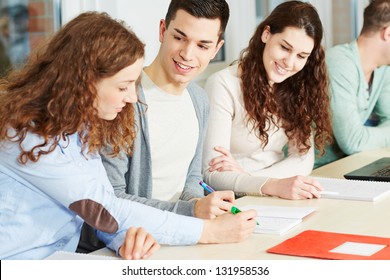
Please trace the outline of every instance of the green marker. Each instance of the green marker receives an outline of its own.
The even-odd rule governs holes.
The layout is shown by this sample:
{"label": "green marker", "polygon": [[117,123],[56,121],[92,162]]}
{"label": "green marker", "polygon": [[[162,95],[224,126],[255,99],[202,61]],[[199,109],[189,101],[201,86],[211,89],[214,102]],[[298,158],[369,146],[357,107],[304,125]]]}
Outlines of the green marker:
{"label": "green marker", "polygon": [[[232,206],[231,211],[232,214],[236,214],[241,212],[242,211],[237,208],[238,207]],[[259,224],[256,220],[256,225],[260,225]]]}
{"label": "green marker", "polygon": [[242,211],[237,208],[238,207],[232,206],[231,211],[232,214],[236,214],[241,212]]}

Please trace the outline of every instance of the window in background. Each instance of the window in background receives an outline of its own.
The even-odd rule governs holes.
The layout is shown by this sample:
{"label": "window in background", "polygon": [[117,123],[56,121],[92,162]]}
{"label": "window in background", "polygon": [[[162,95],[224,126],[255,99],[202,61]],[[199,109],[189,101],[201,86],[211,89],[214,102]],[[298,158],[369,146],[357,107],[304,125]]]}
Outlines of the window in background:
{"label": "window in background", "polygon": [[357,38],[359,35],[361,31],[363,24],[363,18],[364,10],[369,3],[371,1],[367,0],[351,0],[353,9],[353,25],[354,27],[352,36],[354,37],[352,38]]}
{"label": "window in background", "polygon": [[268,1],[260,0],[256,0],[256,26],[262,22],[268,12]]}
{"label": "window in background", "polygon": [[12,68],[18,68],[25,63],[32,50],[43,44],[50,35],[60,27],[60,0],[0,0],[0,76],[4,75]]}
{"label": "window in background", "polygon": [[225,55],[225,43],[220,49],[214,58],[214,59],[211,60],[211,63],[220,62],[224,62],[226,60]]}
{"label": "window in background", "polygon": [[364,8],[368,5],[369,1],[367,0],[333,0],[333,39],[334,37],[333,44],[338,44],[347,43],[357,38],[361,30],[363,23],[363,16]]}
{"label": "window in background", "polygon": [[[63,24],[65,23],[80,13],[87,10],[105,11],[109,13],[112,17],[121,19],[127,22],[146,45],[145,65],[149,65],[153,60],[159,49],[158,32],[159,20],[165,16],[170,0],[148,0],[138,1],[137,4],[131,3],[136,1],[120,0],[85,0],[81,1],[69,0],[61,0],[61,12]],[[255,17],[255,0],[227,0],[230,8],[230,17],[224,37],[225,43],[213,61],[205,70],[205,71],[194,80],[202,86],[207,78],[213,73],[224,68],[237,59],[242,49],[246,47],[253,33],[256,26]],[[149,9],[152,5],[154,9]]]}

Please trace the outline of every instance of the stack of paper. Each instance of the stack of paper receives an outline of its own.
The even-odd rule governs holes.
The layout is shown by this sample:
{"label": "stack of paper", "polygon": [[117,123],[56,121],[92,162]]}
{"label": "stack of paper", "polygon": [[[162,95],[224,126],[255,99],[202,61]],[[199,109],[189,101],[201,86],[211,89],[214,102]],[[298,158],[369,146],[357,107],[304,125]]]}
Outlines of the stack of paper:
{"label": "stack of paper", "polygon": [[293,227],[302,222],[302,219],[309,214],[317,209],[313,207],[294,207],[272,206],[246,205],[248,206],[240,207],[241,210],[246,210],[253,209],[257,211],[257,215],[256,219],[260,225],[256,225],[255,233],[276,234],[281,235],[289,230]]}
{"label": "stack of paper", "polygon": [[368,181],[351,180],[343,179],[328,178],[318,177],[312,177],[316,180],[321,184],[324,190],[320,197],[327,198],[341,199],[352,200],[371,201],[375,201],[384,196],[390,194],[390,183],[386,182]]}

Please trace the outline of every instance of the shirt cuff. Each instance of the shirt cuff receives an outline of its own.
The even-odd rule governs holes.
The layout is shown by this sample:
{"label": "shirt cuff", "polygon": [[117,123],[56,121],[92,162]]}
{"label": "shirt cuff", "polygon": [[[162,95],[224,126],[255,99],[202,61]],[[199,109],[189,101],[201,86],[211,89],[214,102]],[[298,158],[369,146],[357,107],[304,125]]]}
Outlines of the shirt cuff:
{"label": "shirt cuff", "polygon": [[[201,237],[203,230],[204,225],[203,220],[198,218],[179,215],[172,213],[168,214],[178,216],[174,218],[175,222],[170,225],[174,228],[171,228],[170,231],[174,232],[174,237],[164,236],[159,236],[158,240],[163,244],[176,245],[193,245],[198,243]],[[169,240],[164,240],[166,238]]]}
{"label": "shirt cuff", "polygon": [[237,180],[236,185],[240,186],[238,190],[237,188],[236,194],[242,194],[254,196],[264,196],[264,195],[261,190],[264,185],[268,180],[270,178],[266,177],[262,177],[246,175],[244,176],[240,176]]}

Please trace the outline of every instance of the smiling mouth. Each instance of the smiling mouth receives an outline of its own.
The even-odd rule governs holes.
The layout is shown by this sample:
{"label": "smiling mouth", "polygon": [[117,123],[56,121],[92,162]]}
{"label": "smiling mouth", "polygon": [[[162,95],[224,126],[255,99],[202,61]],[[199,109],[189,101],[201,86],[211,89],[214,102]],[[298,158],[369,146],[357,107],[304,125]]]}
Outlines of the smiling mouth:
{"label": "smiling mouth", "polygon": [[189,70],[193,68],[193,67],[185,65],[181,63],[174,60],[175,64],[180,68],[184,70]]}
{"label": "smiling mouth", "polygon": [[284,69],[285,68],[280,67],[278,63],[275,63],[277,72],[282,75],[283,75],[287,74],[288,70]]}

